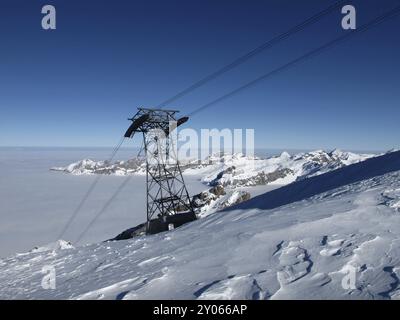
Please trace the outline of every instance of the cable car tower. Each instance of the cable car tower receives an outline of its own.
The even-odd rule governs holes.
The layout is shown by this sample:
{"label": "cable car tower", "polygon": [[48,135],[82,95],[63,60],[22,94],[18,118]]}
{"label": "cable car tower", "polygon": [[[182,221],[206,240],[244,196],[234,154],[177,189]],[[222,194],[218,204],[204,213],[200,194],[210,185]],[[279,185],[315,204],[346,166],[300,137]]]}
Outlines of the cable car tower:
{"label": "cable car tower", "polygon": [[138,112],[130,119],[133,122],[124,135],[127,138],[133,138],[135,133],[142,133],[146,160],[146,182],[147,204],[147,213],[146,234],[153,234],[169,230],[196,219],[191,200],[186,187],[184,181],[178,160],[173,138],[171,138],[173,131],[179,126],[187,121],[189,117],[184,117],[177,120],[176,115],[179,111],[173,110],[138,108]]}

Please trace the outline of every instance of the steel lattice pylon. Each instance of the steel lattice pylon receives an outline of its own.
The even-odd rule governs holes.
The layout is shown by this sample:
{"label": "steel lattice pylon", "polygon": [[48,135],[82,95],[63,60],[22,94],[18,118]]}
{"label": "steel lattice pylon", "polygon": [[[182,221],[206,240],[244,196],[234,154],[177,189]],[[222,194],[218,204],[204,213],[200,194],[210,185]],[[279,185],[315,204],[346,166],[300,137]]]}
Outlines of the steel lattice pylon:
{"label": "steel lattice pylon", "polygon": [[175,128],[189,119],[186,117],[176,120],[175,116],[178,111],[173,110],[139,108],[136,114],[132,119],[128,119],[134,121],[125,134],[125,137],[133,137],[135,132],[141,132],[143,136],[144,146],[146,157],[147,222],[146,227],[146,233],[155,233],[168,230],[172,227],[177,227],[187,222],[195,220],[196,218],[182,174],[176,154],[176,145],[172,136]]}

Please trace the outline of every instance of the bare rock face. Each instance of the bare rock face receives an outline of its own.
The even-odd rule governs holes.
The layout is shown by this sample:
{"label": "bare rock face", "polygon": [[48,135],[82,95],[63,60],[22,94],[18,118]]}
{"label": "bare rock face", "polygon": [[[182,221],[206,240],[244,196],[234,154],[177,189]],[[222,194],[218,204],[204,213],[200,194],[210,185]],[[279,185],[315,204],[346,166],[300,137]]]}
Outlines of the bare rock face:
{"label": "bare rock face", "polygon": [[216,185],[208,190],[194,196],[192,202],[193,207],[197,210],[200,215],[205,211],[210,210],[221,210],[234,205],[241,203],[250,199],[251,195],[249,192],[241,190],[236,190],[230,189],[226,190],[222,185]]}
{"label": "bare rock face", "polygon": [[249,192],[245,191],[234,191],[229,198],[219,204],[219,209],[224,209],[231,206],[239,204],[246,201],[250,200],[251,196],[251,195]]}
{"label": "bare rock face", "polygon": [[218,197],[226,194],[224,187],[221,185],[216,185],[216,186],[210,189],[209,188],[209,192],[213,194]]}
{"label": "bare rock face", "polygon": [[279,169],[275,171],[269,173],[265,173],[264,171],[258,173],[252,176],[247,178],[237,177],[242,172],[237,172],[234,166],[220,172],[214,180],[209,183],[212,186],[219,186],[217,185],[226,186],[232,186],[236,187],[249,186],[265,185],[293,174],[293,170],[287,168]]}
{"label": "bare rock face", "polygon": [[207,205],[210,205],[211,202],[216,200],[220,197],[225,195],[226,193],[224,187],[221,185],[217,185],[213,187],[206,191],[204,191],[192,197],[192,204],[194,208],[201,208]]}
{"label": "bare rock face", "polygon": [[142,223],[132,228],[126,230],[122,232],[115,237],[105,241],[115,241],[131,239],[132,238],[142,236],[146,234],[146,223]]}
{"label": "bare rock face", "polygon": [[189,210],[189,205],[187,204],[177,204],[179,205],[175,206],[175,209],[177,212],[181,212]]}
{"label": "bare rock face", "polygon": [[287,176],[291,174],[293,174],[293,170],[286,168],[282,169],[279,169],[273,172],[268,173],[262,172],[253,177],[246,179],[242,180],[238,180],[234,185],[245,186],[265,185],[280,179],[284,178]]}
{"label": "bare rock face", "polygon": [[195,209],[200,209],[206,206],[211,204],[211,202],[216,200],[218,197],[214,194],[209,191],[204,191],[192,197],[192,204]]}

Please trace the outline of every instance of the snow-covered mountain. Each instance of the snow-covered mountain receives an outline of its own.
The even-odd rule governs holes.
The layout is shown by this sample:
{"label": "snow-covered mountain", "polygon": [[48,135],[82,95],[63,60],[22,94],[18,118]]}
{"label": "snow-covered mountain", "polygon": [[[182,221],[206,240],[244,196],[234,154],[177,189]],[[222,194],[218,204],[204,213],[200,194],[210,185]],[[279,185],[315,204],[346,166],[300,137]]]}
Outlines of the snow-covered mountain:
{"label": "snow-covered mountain", "polygon": [[[295,182],[166,233],[127,240],[94,244],[78,247],[53,245],[0,260],[0,298],[57,299],[281,299],[400,299],[400,152],[393,152]],[[46,290],[41,287],[43,267],[53,266],[56,273],[56,290]],[[348,281],[350,275],[354,276],[354,288],[352,281]]]}
{"label": "snow-covered mountain", "polygon": [[145,173],[145,163],[143,159],[135,158],[125,161],[118,161],[114,162],[106,161],[96,161],[89,159],[84,159],[73,163],[65,167],[54,167],[49,170],[55,171],[59,171],[76,175],[106,174],[111,175],[127,175],[137,173]]}
{"label": "snow-covered mountain", "polygon": [[245,186],[250,186],[271,184],[284,185],[294,181],[317,175],[368,159],[375,155],[369,154],[357,154],[349,152],[343,152],[337,149],[331,152],[321,150],[305,153],[300,153],[292,156],[288,153],[284,152],[279,156],[267,158],[268,159],[246,157],[240,154],[230,155],[225,155],[213,160],[211,165],[195,169],[186,169],[185,174],[196,173],[200,173],[204,176],[203,181],[210,185],[219,185],[236,187]]}
{"label": "snow-covered mountain", "polygon": [[[203,176],[203,182],[211,186],[220,184],[224,186],[236,187],[272,184],[283,185],[297,180],[327,172],[348,165],[359,162],[374,156],[371,154],[358,154],[336,150],[329,152],[321,150],[305,153],[300,153],[292,156],[288,153],[284,152],[279,156],[264,159],[257,157],[248,157],[241,154],[231,154],[213,155],[200,162],[196,161],[191,161],[182,163],[182,169],[185,174],[198,175]],[[51,170],[60,171],[76,175],[89,174],[106,174],[125,175],[138,173],[141,174],[145,173],[145,165],[143,159],[133,159],[126,161],[119,161],[112,163],[105,161],[97,162],[89,159],[85,159],[67,166],[63,167],[52,168]]]}

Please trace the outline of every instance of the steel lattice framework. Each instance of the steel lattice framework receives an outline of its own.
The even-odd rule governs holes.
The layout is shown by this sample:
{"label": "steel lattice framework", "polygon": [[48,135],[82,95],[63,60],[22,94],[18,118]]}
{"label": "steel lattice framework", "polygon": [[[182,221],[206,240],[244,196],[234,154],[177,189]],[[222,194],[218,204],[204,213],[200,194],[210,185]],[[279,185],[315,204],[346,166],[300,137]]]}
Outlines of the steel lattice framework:
{"label": "steel lattice framework", "polygon": [[189,194],[185,184],[177,157],[172,132],[178,126],[189,119],[186,117],[176,120],[176,115],[179,111],[173,110],[138,108],[138,112],[130,120],[134,121],[125,134],[125,137],[133,137],[134,133],[139,132],[143,134],[144,147],[146,158],[147,219],[146,230],[147,233],[155,233],[173,228],[185,223],[196,219]]}

